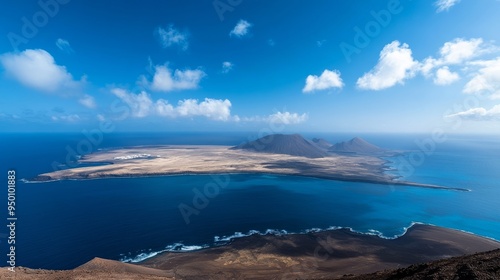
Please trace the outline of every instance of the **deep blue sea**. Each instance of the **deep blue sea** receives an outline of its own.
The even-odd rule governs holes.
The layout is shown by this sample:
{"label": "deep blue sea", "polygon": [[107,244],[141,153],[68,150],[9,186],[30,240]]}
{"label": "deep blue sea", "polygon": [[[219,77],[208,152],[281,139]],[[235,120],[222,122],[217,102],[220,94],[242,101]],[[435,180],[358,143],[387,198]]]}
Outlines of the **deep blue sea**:
{"label": "deep blue sea", "polygon": [[[95,257],[129,261],[137,261],[165,250],[188,250],[221,244],[230,237],[241,236],[251,233],[271,231],[280,234],[338,227],[349,227],[356,231],[391,238],[402,234],[414,222],[426,223],[458,229],[500,240],[500,136],[449,136],[444,143],[436,143],[432,153],[425,154],[414,142],[427,139],[429,135],[391,135],[305,134],[310,138],[320,136],[332,142],[343,141],[358,135],[383,148],[405,151],[403,158],[390,158],[392,167],[401,167],[405,159],[413,167],[403,172],[389,171],[411,181],[471,189],[467,192],[325,180],[301,177],[260,175],[179,176],[109,179],[39,183],[24,183],[20,179],[51,171],[53,162],[65,162],[67,147],[75,149],[84,136],[76,134],[2,134],[0,140],[0,177],[5,181],[0,210],[7,225],[7,170],[14,169],[17,175],[16,210],[16,265],[35,268],[58,269],[71,269]],[[139,134],[106,134],[102,142],[93,150],[138,145],[179,144],[211,144],[236,145],[248,139],[249,133],[201,133]],[[193,206],[193,198],[208,185],[214,186],[218,178],[225,183],[210,195],[200,208],[185,221],[179,209],[179,205]],[[7,247],[6,227],[0,226],[1,261],[5,267]]]}

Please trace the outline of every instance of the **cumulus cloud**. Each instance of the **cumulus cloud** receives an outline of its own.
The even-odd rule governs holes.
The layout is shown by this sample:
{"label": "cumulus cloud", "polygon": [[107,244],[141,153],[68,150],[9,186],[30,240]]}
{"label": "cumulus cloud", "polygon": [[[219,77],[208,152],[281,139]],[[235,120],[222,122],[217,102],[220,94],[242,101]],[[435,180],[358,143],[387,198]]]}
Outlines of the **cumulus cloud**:
{"label": "cumulus cloud", "polygon": [[88,108],[95,108],[96,106],[95,100],[92,96],[88,95],[85,95],[79,99],[79,103]]}
{"label": "cumulus cloud", "polygon": [[232,119],[230,109],[232,105],[228,99],[223,100],[217,99],[206,98],[202,101],[191,99],[180,100],[175,106],[171,104],[166,100],[160,99],[153,101],[150,95],[144,91],[138,94],[131,93],[119,88],[115,88],[111,90],[111,92],[129,106],[131,113],[133,117],[141,118],[152,115],[174,118],[183,117],[204,117],[212,120],[221,121],[227,121]]}
{"label": "cumulus cloud", "polygon": [[126,104],[127,104],[130,109],[132,116],[140,118],[148,116],[150,114],[153,103],[150,96],[144,91],[138,94],[130,93],[123,89],[118,88],[114,88],[110,92],[120,99]]}
{"label": "cumulus cloud", "polygon": [[51,116],[52,121],[72,122],[76,122],[82,119],[81,118],[78,114],[71,114],[69,115]]}
{"label": "cumulus cloud", "polygon": [[[448,85],[460,80],[459,70],[469,76],[472,67],[467,67],[471,65],[479,65],[473,60],[482,55],[492,53],[499,50],[498,48],[490,44],[485,43],[482,38],[475,38],[469,39],[457,38],[446,43],[440,48],[438,57],[428,57],[421,62],[414,60],[412,56],[412,52],[408,45],[395,41],[385,46],[381,52],[379,60],[376,66],[357,81],[357,86],[361,89],[379,90],[391,87],[397,84],[402,84],[404,80],[412,78],[417,74],[422,74],[427,78],[433,78],[435,85]],[[496,81],[494,74],[484,68],[484,72],[490,72],[472,81],[466,92],[471,92],[483,85],[489,84],[491,89],[491,82],[481,83],[483,78],[490,81]],[[452,71],[451,67],[456,67],[456,69]]]}
{"label": "cumulus cloud", "polygon": [[177,107],[174,108],[178,116],[186,117],[199,116],[203,116],[210,119],[214,120],[225,121],[229,120],[230,116],[230,111],[231,103],[228,99],[220,100],[205,98],[205,100],[200,102],[195,99],[188,99],[179,101]]}
{"label": "cumulus cloud", "polygon": [[271,114],[267,116],[261,116],[243,117],[237,119],[246,122],[265,122],[277,124],[283,124],[287,125],[294,124],[299,124],[308,121],[308,114],[304,113],[303,114],[293,113],[286,111],[278,111],[278,112]]}
{"label": "cumulus cloud", "polygon": [[7,74],[26,86],[35,89],[46,92],[55,92],[65,90],[65,91],[78,89],[81,85],[83,81],[76,81],[64,66],[57,65],[53,57],[47,51],[40,49],[29,49],[19,53],[7,53],[0,55],[0,62],[5,69]]}
{"label": "cumulus cloud", "polygon": [[174,28],[173,24],[171,24],[165,29],[159,26],[156,31],[156,32],[159,38],[161,45],[165,48],[175,45],[177,45],[183,50],[187,50],[189,44],[188,43],[188,36],[187,32],[182,32],[175,28]]}
{"label": "cumulus cloud", "polygon": [[224,61],[222,64],[222,73],[227,73],[233,69],[234,64],[228,61]]}
{"label": "cumulus cloud", "polygon": [[357,80],[357,85],[360,89],[377,90],[385,89],[393,86],[397,84],[403,84],[405,80],[414,76],[418,63],[413,59],[411,50],[407,44],[402,44],[398,41],[393,41],[393,42],[385,46],[381,52],[378,63],[374,68]]}
{"label": "cumulus cloud", "polygon": [[[157,91],[170,92],[168,91],[194,89],[198,88],[200,82],[202,78],[206,76],[205,72],[199,69],[191,69],[181,70],[177,69],[173,71],[165,65],[160,65],[155,67],[155,71],[152,82],[145,82],[152,90]],[[143,80],[145,79],[143,76]]]}
{"label": "cumulus cloud", "polygon": [[252,24],[245,20],[241,19],[231,31],[229,34],[231,36],[242,37],[248,34],[249,30],[252,25]]}
{"label": "cumulus cloud", "polygon": [[455,82],[460,78],[458,74],[459,73],[451,72],[447,66],[444,66],[436,71],[436,76],[434,79],[434,83],[438,85],[447,85],[451,84]]}
{"label": "cumulus cloud", "polygon": [[436,7],[436,12],[440,12],[447,11],[453,6],[460,2],[460,0],[437,0],[434,4]]}
{"label": "cumulus cloud", "polygon": [[438,58],[428,57],[421,63],[420,68],[421,72],[427,77],[431,76],[433,70],[442,66],[451,65],[459,65],[483,54],[488,53],[494,50],[494,48],[485,45],[481,38],[475,38],[468,40],[461,38],[457,38],[449,42],[446,42],[440,49],[440,55]]}
{"label": "cumulus cloud", "polygon": [[164,99],[153,100],[149,94],[144,91],[137,94],[129,92],[120,88],[114,88],[110,91],[121,100],[129,107],[131,116],[137,118],[143,118],[149,116],[158,116],[172,118],[183,118],[202,117],[210,120],[219,121],[232,121],[237,122],[241,121],[252,122],[265,122],[278,123],[287,125],[294,124],[298,124],[307,121],[308,117],[307,113],[301,114],[284,111],[284,112],[279,111],[268,116],[245,117],[241,118],[236,115],[231,115],[231,109],[232,105],[229,99],[219,99],[205,98],[204,100],[190,99],[179,100],[176,104],[172,104]]}
{"label": "cumulus cloud", "polygon": [[74,52],[70,45],[70,43],[66,40],[60,38],[56,40],[56,46],[61,50],[69,54],[73,53]]}
{"label": "cumulus cloud", "polygon": [[492,108],[488,110],[482,107],[474,108],[461,112],[444,116],[447,118],[459,118],[467,120],[485,121],[496,120],[500,120],[500,105],[497,105]]}
{"label": "cumulus cloud", "polygon": [[302,91],[305,93],[309,93],[320,90],[324,90],[334,88],[342,88],[344,85],[342,80],[340,76],[340,72],[336,70],[331,71],[326,69],[320,76],[313,75],[309,75],[306,79],[306,83]]}
{"label": "cumulus cloud", "polygon": [[290,124],[297,124],[305,122],[308,119],[308,115],[304,113],[300,115],[296,113],[284,112],[276,112],[278,113],[271,114],[267,119],[269,122],[289,125]]}
{"label": "cumulus cloud", "polygon": [[446,42],[442,48],[440,49],[440,53],[444,64],[458,64],[470,59],[483,53],[488,49],[483,48],[483,40],[480,38],[475,38],[468,40],[461,38],[457,38],[450,42]]}
{"label": "cumulus cloud", "polygon": [[480,66],[480,68],[470,81],[465,85],[464,89],[464,93],[475,94],[485,93],[490,95],[492,99],[500,99],[500,57],[497,57],[495,60],[477,61],[470,64]]}

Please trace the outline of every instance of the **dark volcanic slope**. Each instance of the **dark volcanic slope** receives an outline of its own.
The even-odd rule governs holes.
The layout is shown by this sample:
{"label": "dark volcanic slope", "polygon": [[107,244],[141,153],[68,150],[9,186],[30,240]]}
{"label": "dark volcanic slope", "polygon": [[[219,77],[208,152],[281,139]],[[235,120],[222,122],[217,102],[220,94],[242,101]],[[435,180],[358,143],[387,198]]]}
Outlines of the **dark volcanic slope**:
{"label": "dark volcanic slope", "polygon": [[236,239],[228,244],[186,253],[172,252],[165,252],[138,264],[129,264],[97,258],[73,270],[55,271],[21,268],[16,266],[16,272],[12,273],[4,267],[0,269],[0,279],[33,280],[71,279],[88,280],[113,279],[118,280],[180,279],[199,280],[254,279],[332,279],[341,278],[347,274],[346,279],[498,279],[500,268],[500,250],[468,257],[462,257],[424,264],[414,265],[436,260],[499,249],[500,243],[467,233],[449,229],[423,225],[413,225],[404,236],[391,240],[352,232],[346,229],[279,236],[273,235],[254,235]]}
{"label": "dark volcanic slope", "polygon": [[321,149],[326,150],[328,150],[333,145],[324,139],[320,138],[313,138],[312,141],[315,145]]}
{"label": "dark volcanic slope", "polygon": [[255,235],[236,239],[228,245],[187,253],[164,253],[140,263],[144,266],[169,271],[175,270],[179,279],[336,279],[347,274],[365,274],[387,269],[396,269],[419,263],[428,262],[440,259],[493,250],[500,248],[500,243],[473,235],[455,230],[423,225],[413,225],[405,235],[396,239],[384,239],[377,236],[359,234],[346,229],[304,234],[294,234],[282,236],[264,235]]}
{"label": "dark volcanic slope", "polygon": [[491,251],[458,257],[420,264],[412,265],[408,267],[395,270],[383,271],[370,274],[340,278],[343,279],[356,280],[409,279],[423,280],[426,279],[462,279],[466,280],[479,279],[500,279],[500,249]]}
{"label": "dark volcanic slope", "polygon": [[355,153],[364,154],[379,153],[384,151],[384,150],[358,137],[356,137],[346,142],[344,142],[338,143],[329,148],[330,153],[331,152],[346,153]]}
{"label": "dark volcanic slope", "polygon": [[258,139],[254,141],[248,142],[234,147],[231,149],[240,149],[254,152],[258,152],[278,154],[284,154],[296,156],[301,156],[311,158],[320,158],[325,156],[328,154],[312,143],[305,139],[299,134],[286,135],[282,134],[273,134]]}

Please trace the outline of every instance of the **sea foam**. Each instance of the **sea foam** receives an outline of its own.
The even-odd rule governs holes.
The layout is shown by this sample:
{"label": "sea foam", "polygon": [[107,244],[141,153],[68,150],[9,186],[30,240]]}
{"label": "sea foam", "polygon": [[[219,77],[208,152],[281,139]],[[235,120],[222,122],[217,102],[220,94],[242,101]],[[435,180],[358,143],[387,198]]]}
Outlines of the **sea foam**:
{"label": "sea foam", "polygon": [[[366,232],[362,231],[357,231],[350,227],[331,226],[326,228],[311,228],[296,232],[290,232],[286,230],[268,229],[264,231],[254,230],[250,230],[246,233],[240,232],[236,232],[233,234],[225,236],[214,236],[214,243],[211,245],[206,244],[202,245],[185,245],[182,243],[176,243],[166,246],[164,249],[157,251],[148,250],[140,253],[133,257],[131,252],[121,257],[120,261],[124,262],[135,263],[143,261],[165,252],[186,252],[195,251],[212,247],[222,246],[230,243],[235,239],[242,238],[254,235],[266,235],[281,236],[293,234],[304,234],[335,230],[345,229],[357,234],[377,236],[384,239],[395,239],[405,235],[408,230],[413,226],[417,224],[425,224],[418,222],[412,222],[409,226],[403,228],[403,233],[391,236],[385,236],[380,230],[370,229]],[[431,225],[430,223],[425,225]]]}

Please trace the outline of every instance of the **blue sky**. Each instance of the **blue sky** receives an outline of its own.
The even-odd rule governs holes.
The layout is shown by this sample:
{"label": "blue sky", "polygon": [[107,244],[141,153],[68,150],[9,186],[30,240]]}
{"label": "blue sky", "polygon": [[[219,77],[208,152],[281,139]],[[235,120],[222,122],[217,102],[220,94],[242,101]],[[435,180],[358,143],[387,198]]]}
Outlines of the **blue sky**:
{"label": "blue sky", "polygon": [[309,132],[430,132],[440,129],[452,133],[500,133],[500,33],[498,29],[500,0],[449,0],[429,1],[394,0],[372,1],[349,0],[327,1],[251,1],[247,0],[173,1],[121,1],[41,0],[37,1],[11,1],[1,9],[0,42],[0,127],[1,131],[79,131],[97,128],[104,123],[111,124],[116,131],[254,131],[259,130]]}

